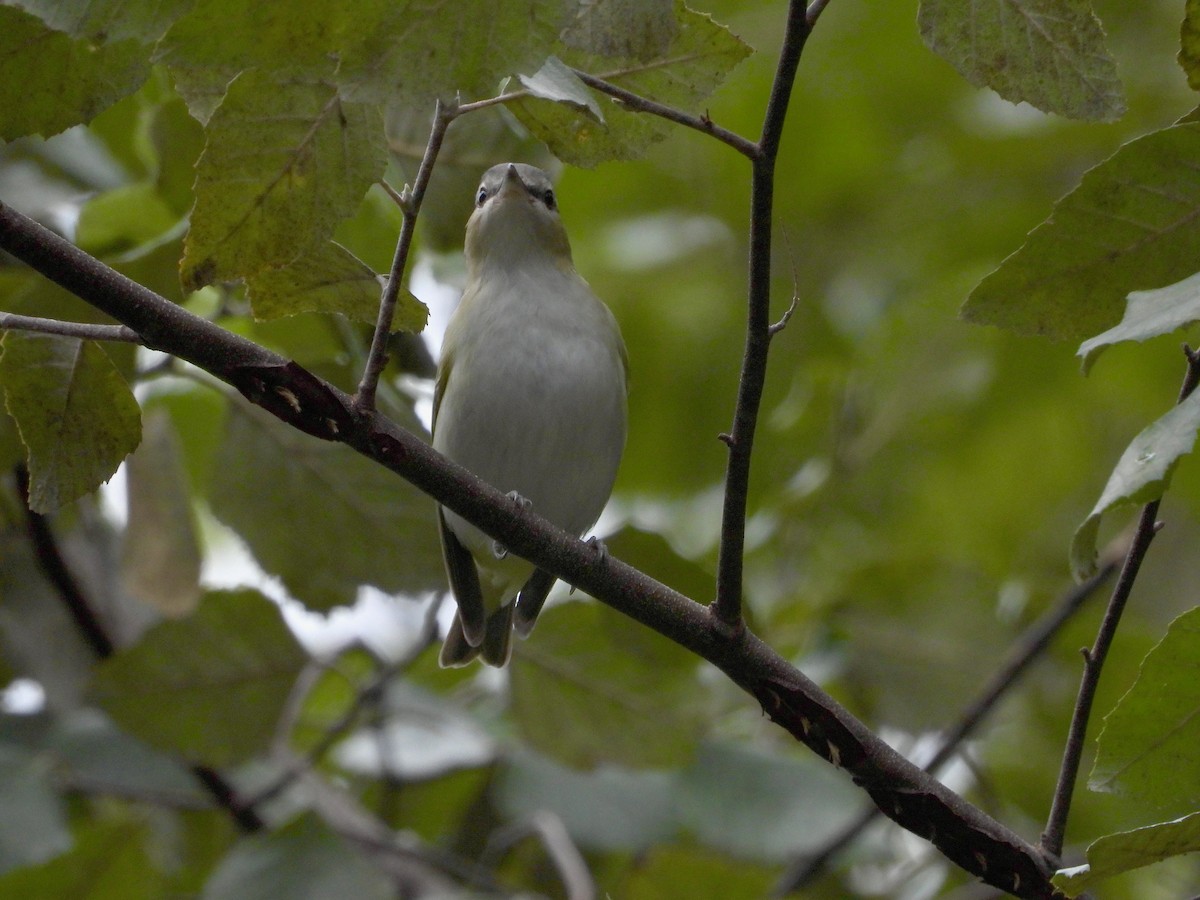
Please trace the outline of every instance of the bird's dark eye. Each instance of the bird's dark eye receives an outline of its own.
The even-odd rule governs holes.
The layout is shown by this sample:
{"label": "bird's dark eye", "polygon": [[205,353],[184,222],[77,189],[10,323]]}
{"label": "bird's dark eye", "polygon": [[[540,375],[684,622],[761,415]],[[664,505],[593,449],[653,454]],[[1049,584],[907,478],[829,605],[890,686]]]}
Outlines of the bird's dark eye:
{"label": "bird's dark eye", "polygon": [[542,196],[543,201],[548,210],[553,210],[556,208],[556,204],[554,192],[552,189],[547,188],[544,192]]}
{"label": "bird's dark eye", "polygon": [[478,190],[476,198],[476,206],[481,207],[485,202],[488,196],[486,188],[482,186]]}

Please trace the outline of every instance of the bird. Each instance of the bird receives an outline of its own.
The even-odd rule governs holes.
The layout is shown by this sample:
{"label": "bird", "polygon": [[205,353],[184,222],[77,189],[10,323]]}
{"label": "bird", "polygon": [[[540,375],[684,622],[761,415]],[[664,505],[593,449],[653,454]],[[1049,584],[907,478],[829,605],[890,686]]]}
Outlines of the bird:
{"label": "bird", "polygon": [[[610,496],[626,442],[628,357],[614,314],[576,271],[550,176],[532,165],[504,162],[485,171],[477,189],[464,240],[467,286],[446,328],[435,382],[432,442],[437,451],[567,532],[581,536],[594,525]],[[556,577],[515,555],[454,512],[439,505],[438,518],[445,567],[457,610],[438,659],[443,667],[464,666],[479,656],[488,666],[503,667],[510,659],[513,634],[528,637]]]}

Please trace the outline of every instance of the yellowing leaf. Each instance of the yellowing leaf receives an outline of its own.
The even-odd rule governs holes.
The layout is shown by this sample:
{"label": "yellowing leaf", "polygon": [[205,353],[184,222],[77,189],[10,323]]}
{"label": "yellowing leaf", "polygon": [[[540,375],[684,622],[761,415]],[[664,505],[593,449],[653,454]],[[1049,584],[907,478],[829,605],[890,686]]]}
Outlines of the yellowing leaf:
{"label": "yellowing leaf", "polygon": [[268,268],[287,265],[327,240],[340,220],[354,213],[368,187],[383,174],[385,154],[381,116],[377,108],[343,100],[334,87],[324,84],[293,82],[278,83],[260,72],[247,72],[235,80],[207,127],[207,145],[197,165],[196,199],[181,272],[184,285],[192,290],[214,282],[249,276]]}
{"label": "yellowing leaf", "polygon": [[49,137],[73,125],[89,121],[117,100],[135,91],[149,74],[150,64],[145,47],[133,40],[103,44],[75,38],[49,28],[36,18],[10,6],[0,6],[0,29],[4,42],[4,52],[0,54],[0,139],[11,140],[25,135],[38,134]]}

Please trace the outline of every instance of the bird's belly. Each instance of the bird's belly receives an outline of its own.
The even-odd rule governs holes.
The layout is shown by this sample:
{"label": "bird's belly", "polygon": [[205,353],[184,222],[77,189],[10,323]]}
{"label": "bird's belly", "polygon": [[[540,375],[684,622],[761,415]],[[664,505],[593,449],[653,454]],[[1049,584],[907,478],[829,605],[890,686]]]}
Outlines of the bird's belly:
{"label": "bird's belly", "polygon": [[[460,355],[442,397],[433,446],[503,492],[515,491],[532,503],[534,511],[573,534],[580,534],[594,523],[609,495],[625,440],[625,379],[619,358],[600,342],[536,334],[536,330],[499,343],[510,350],[503,356],[476,351],[471,366],[464,366]],[[467,538],[457,526],[455,532]]]}

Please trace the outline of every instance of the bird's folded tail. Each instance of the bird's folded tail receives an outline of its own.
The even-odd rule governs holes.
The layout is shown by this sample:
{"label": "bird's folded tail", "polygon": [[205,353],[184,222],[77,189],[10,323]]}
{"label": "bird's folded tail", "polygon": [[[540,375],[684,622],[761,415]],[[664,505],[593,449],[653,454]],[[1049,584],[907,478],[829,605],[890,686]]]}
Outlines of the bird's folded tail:
{"label": "bird's folded tail", "polygon": [[487,620],[483,640],[479,646],[471,646],[463,629],[461,614],[457,612],[448,632],[439,656],[439,665],[444,668],[465,666],[478,657],[490,666],[499,667],[506,665],[511,655],[511,646],[513,630],[513,612],[515,604],[510,602],[491,615]]}

